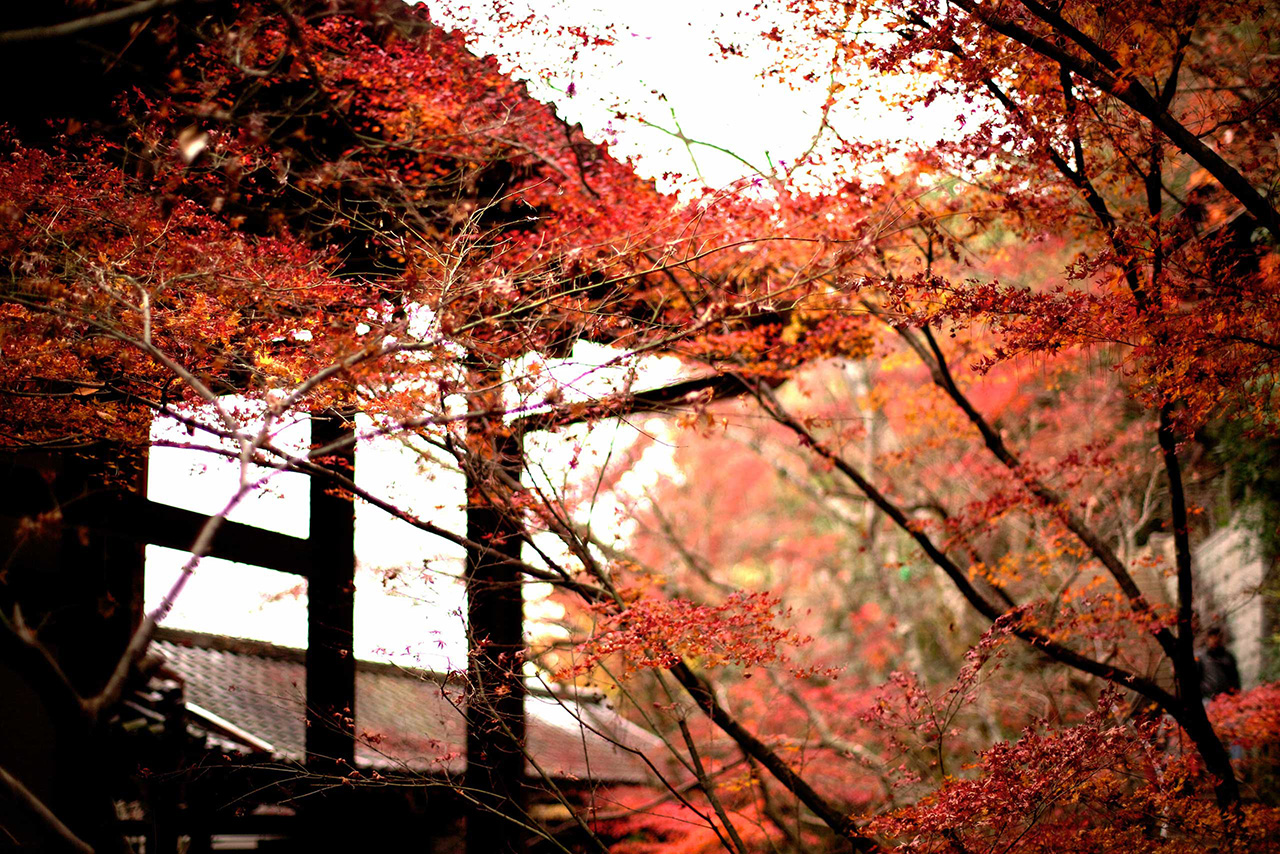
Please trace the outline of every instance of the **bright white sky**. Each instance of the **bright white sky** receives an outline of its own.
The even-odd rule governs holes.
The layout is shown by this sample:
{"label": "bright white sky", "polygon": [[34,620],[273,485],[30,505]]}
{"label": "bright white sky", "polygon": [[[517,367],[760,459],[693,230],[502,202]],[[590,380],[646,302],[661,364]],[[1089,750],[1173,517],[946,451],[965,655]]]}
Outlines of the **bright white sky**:
{"label": "bright white sky", "polygon": [[[528,81],[533,96],[555,103],[561,115],[580,124],[592,139],[610,142],[613,155],[632,161],[643,176],[659,178],[660,189],[678,189],[682,181],[660,180],[665,173],[701,174],[706,184],[717,189],[756,173],[740,161],[706,146],[693,146],[697,171],[684,144],[663,131],[636,121],[635,116],[673,132],[677,123],[686,136],[728,149],[763,172],[791,162],[808,150],[819,128],[827,83],[806,84],[769,77],[767,70],[779,59],[778,44],[759,38],[775,22],[787,24],[779,2],[764,3],[758,20],[746,13],[755,4],[741,0],[650,0],[635,2],[596,0],[448,0],[429,3],[434,21],[472,33],[473,50],[497,56],[503,68]],[[955,108],[939,100],[931,110],[906,111],[889,105],[879,95],[907,85],[903,79],[848,78],[831,120],[845,138],[860,140],[934,139],[951,133]],[[576,26],[612,37],[613,45],[585,49],[573,60],[573,46],[553,45],[536,34],[543,27],[533,26],[514,36],[496,23],[494,8],[506,9],[514,19],[534,18],[549,27]],[[720,46],[738,45],[742,55],[724,54]],[[633,118],[616,120],[619,110]]]}

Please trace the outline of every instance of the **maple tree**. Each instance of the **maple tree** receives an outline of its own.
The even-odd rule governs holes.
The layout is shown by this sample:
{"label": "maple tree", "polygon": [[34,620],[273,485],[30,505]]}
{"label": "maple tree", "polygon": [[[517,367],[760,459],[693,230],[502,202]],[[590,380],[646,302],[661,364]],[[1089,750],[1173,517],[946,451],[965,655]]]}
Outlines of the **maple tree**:
{"label": "maple tree", "polygon": [[[586,636],[577,652],[545,655],[567,678],[633,675],[610,681],[665,733],[684,770],[665,795],[618,793],[622,814],[594,828],[634,851],[651,835],[667,850],[906,846],[918,850],[1193,849],[1212,836],[1261,845],[1277,824],[1275,808],[1242,799],[1226,744],[1274,744],[1268,687],[1204,707],[1195,670],[1192,538],[1203,526],[1188,479],[1188,444],[1226,412],[1260,434],[1274,432],[1277,214],[1272,203],[1275,10],[1264,4],[826,3],[789,3],[784,73],[831,80],[823,146],[784,173],[691,200],[665,197],[416,7],[269,3],[119,6],[3,33],[21,64],[52,38],[89,37],[70,67],[95,70],[93,92],[47,103],[21,97],[3,134],[3,443],[19,449],[81,449],[99,440],[140,447],[157,412],[231,441],[246,474],[227,508],[258,487],[249,463],[303,472],[467,549],[473,608],[520,613],[520,578],[553,581]],[[647,531],[619,551],[579,523],[586,499],[528,482],[527,432],[680,409],[686,477],[630,511]],[[328,447],[303,456],[276,446],[269,425],[296,410],[373,415],[377,431],[410,437],[454,459],[467,477],[468,530],[451,533],[346,479]],[[907,110],[945,98],[961,109],[961,136],[900,151],[848,141],[837,125],[844,73],[914,74],[924,85],[899,97]],[[475,725],[508,731],[505,758],[467,780],[480,800],[514,822],[523,817],[501,769],[524,768],[519,736],[524,642],[516,635],[474,639]],[[675,355],[694,371],[665,387],[575,397],[546,366],[581,342],[613,346],[636,377],[641,354]],[[105,689],[70,693],[75,712],[97,722],[131,679],[162,610],[142,625]],[[38,673],[43,644],[13,610],[3,638]],[[1141,548],[1161,518],[1172,540],[1171,562]],[[1043,698],[1048,711],[995,703],[993,683],[1010,696]],[[901,611],[918,596],[952,625]],[[591,488],[618,485],[625,465],[609,465]],[[541,533],[561,539],[565,557],[541,548]],[[214,424],[177,407],[212,405]],[[817,193],[809,171],[831,170]]]}
{"label": "maple tree", "polygon": [[[1183,726],[1209,770],[1220,806],[1238,800],[1236,773],[1202,705],[1193,654],[1196,617],[1191,538],[1202,530],[1184,475],[1186,441],[1232,417],[1265,434],[1273,430],[1276,211],[1267,197],[1276,166],[1264,140],[1274,127],[1268,46],[1275,42],[1274,10],[1210,4],[1047,7],[1037,3],[934,4],[793,3],[800,38],[793,72],[815,79],[805,47],[820,52],[834,81],[849,66],[920,75],[925,82],[903,100],[920,107],[942,96],[960,105],[961,137],[906,152],[909,168],[870,188],[852,180],[840,197],[905,221],[906,241],[876,234],[877,253],[839,255],[836,267],[806,270],[830,285],[820,304],[791,303],[791,334],[824,310],[844,311],[841,340],[867,339],[852,312],[876,319],[895,370],[878,375],[866,407],[822,407],[753,386],[762,409],[815,453],[829,502],[851,485],[945,573],[976,612],[1048,657],[1136,693]],[[691,546],[689,531],[654,513],[673,552],[647,565],[675,565],[700,596],[718,600],[756,549],[780,560],[767,544],[742,542],[739,530],[717,575],[724,534]],[[807,359],[770,360],[781,348],[734,332],[733,344],[706,338],[682,351],[745,379],[786,370]],[[981,789],[954,787],[945,824],[932,824],[943,848],[958,848]],[[884,156],[885,149],[846,141],[837,128],[821,166],[848,161],[848,175]],[[868,437],[859,420],[887,417],[905,447],[888,453],[859,447]],[[749,746],[717,701],[691,684],[700,706],[742,747]],[[1141,552],[1153,521],[1171,533],[1170,561]],[[742,513],[740,492],[706,517],[711,529]],[[895,834],[924,833],[916,818],[871,825]],[[794,273],[799,261],[785,249],[761,262]],[[1007,753],[989,753],[991,781],[1010,758]],[[611,632],[585,647],[590,656],[618,640]],[[1057,270],[1027,260],[1027,251],[1059,259]],[[1072,833],[1102,832],[1076,814]],[[677,638],[713,629],[678,625]],[[712,452],[712,470],[723,468],[724,448]],[[919,369],[904,369],[902,354],[918,359]],[[632,660],[654,661],[648,649],[635,651]],[[817,346],[807,356],[841,355]],[[842,89],[832,84],[832,116]],[[884,39],[856,37],[883,28]],[[1175,579],[1166,598],[1163,573]]]}

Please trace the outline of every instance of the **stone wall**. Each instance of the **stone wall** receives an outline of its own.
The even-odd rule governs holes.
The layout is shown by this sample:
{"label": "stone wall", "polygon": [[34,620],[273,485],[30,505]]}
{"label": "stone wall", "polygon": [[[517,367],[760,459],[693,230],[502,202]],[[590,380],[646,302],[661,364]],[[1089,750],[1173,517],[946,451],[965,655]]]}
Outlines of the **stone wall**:
{"label": "stone wall", "polygon": [[1266,650],[1272,647],[1271,636],[1275,629],[1272,603],[1260,592],[1272,563],[1272,558],[1264,553],[1258,536],[1238,517],[1206,539],[1195,549],[1194,562],[1196,574],[1198,610],[1203,625],[1216,624],[1223,626],[1226,631],[1229,647],[1237,658],[1243,687],[1247,689],[1257,684],[1263,674]]}

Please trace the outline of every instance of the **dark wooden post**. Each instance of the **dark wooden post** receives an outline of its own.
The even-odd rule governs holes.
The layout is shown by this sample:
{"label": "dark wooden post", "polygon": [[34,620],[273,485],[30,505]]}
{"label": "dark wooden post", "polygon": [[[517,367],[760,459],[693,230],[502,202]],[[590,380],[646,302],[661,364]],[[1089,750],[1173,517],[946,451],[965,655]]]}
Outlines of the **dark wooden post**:
{"label": "dark wooden post", "polygon": [[[465,788],[477,804],[468,817],[466,839],[467,854],[507,854],[524,851],[526,814],[524,742],[525,738],[523,660],[523,601],[521,576],[508,561],[521,555],[520,520],[501,500],[510,490],[501,482],[508,477],[518,484],[522,466],[522,443],[498,417],[474,422],[469,428],[469,459],[466,469],[467,497],[467,538],[483,546],[467,548],[465,570],[468,605],[468,678]],[[490,394],[474,399],[472,409],[492,411]],[[496,372],[475,372],[494,380]],[[501,388],[498,382],[477,385]]]}
{"label": "dark wooden post", "polygon": [[[355,657],[353,652],[354,554],[354,505],[349,497],[333,494],[333,486],[320,477],[312,477],[310,488],[310,524],[308,545],[312,562],[308,576],[308,645],[306,655],[306,725],[305,748],[308,767],[322,773],[349,773],[354,756],[355,710]],[[354,436],[350,422],[340,414],[330,412],[314,414],[311,419],[313,448],[319,449],[333,442]],[[319,460],[354,478],[355,451],[353,442]]]}

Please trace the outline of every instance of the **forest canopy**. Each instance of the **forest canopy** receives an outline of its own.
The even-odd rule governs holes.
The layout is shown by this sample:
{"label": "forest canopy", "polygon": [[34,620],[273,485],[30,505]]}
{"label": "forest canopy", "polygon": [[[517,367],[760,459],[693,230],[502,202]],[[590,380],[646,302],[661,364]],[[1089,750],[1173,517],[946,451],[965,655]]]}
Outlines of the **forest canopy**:
{"label": "forest canopy", "polygon": [[[0,444],[8,458],[87,460],[120,487],[161,415],[222,441],[243,472],[239,487],[191,546],[193,572],[226,513],[264,483],[253,471],[304,472],[327,494],[368,505],[464,549],[472,622],[467,721],[503,759],[465,774],[493,845],[632,852],[870,850],[992,852],[1273,850],[1280,826],[1274,761],[1280,740],[1274,636],[1230,639],[1259,651],[1226,693],[1208,686],[1206,629],[1232,623],[1196,550],[1217,531],[1246,529],[1268,565],[1248,600],[1274,615],[1280,228],[1276,205],[1280,12],[1270,2],[798,1],[740,9],[753,41],[708,43],[711,54],[768,56],[769,75],[825,97],[809,150],[729,185],[666,193],[434,18],[430,2],[98,2],[21,10],[0,31],[8,80],[0,124]],[[653,788],[607,789],[555,829],[530,819],[531,793],[503,779],[523,774],[525,673],[604,691],[620,711],[661,739],[677,767]],[[0,568],[3,647],[65,725],[92,741],[145,669],[148,644],[185,582],[135,628],[115,667],[94,685],[76,681],[77,649],[57,646],[57,608],[32,611],[28,580]],[[466,476],[466,531],[450,531],[347,477],[356,419]],[[887,87],[896,110],[955,109],[945,136],[888,143],[840,124],[870,78],[911,83]],[[499,44],[545,39],[588,57],[623,36],[610,27],[499,8],[490,19]],[[545,476],[534,437],[549,431],[581,446],[619,421],[644,427],[635,441],[557,483]],[[96,850],[113,831],[57,812],[6,771],[3,784],[44,832]],[[520,628],[522,583],[552,583],[569,640],[528,643]],[[568,386],[550,365],[589,346],[624,375],[599,394]],[[304,454],[276,444],[271,425],[308,413],[338,429]],[[13,555],[62,522],[57,506],[5,528]],[[646,386],[645,366],[661,356],[681,366],[665,384]],[[672,465],[655,473],[645,451],[665,445]],[[620,517],[610,526],[591,512],[607,496]]]}

